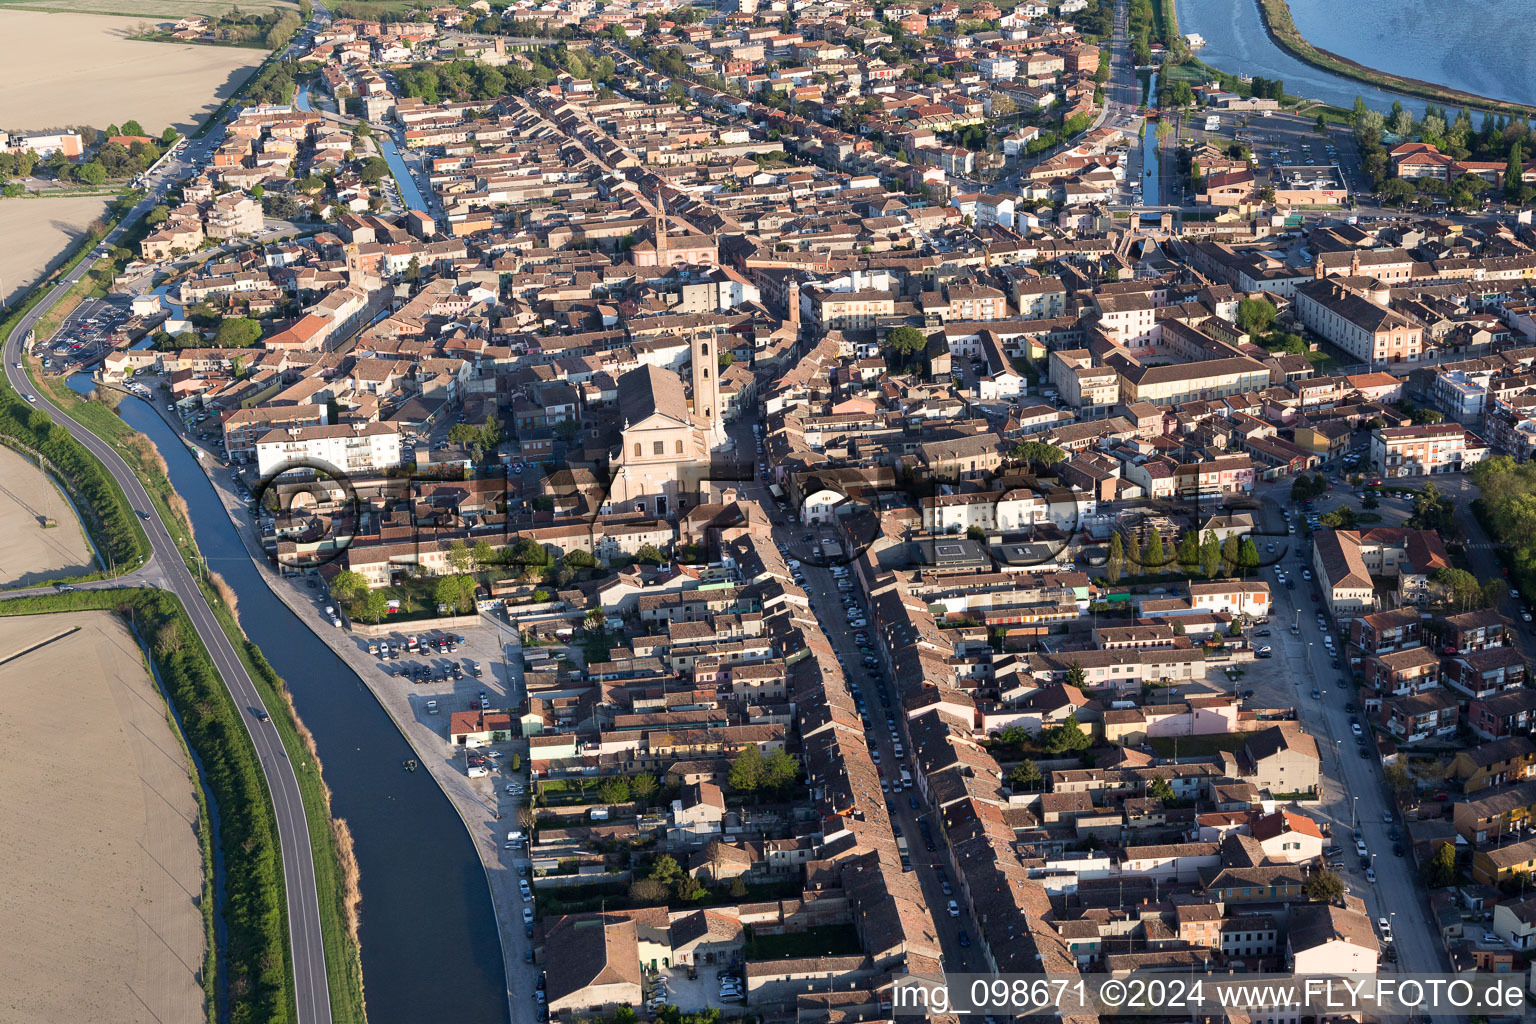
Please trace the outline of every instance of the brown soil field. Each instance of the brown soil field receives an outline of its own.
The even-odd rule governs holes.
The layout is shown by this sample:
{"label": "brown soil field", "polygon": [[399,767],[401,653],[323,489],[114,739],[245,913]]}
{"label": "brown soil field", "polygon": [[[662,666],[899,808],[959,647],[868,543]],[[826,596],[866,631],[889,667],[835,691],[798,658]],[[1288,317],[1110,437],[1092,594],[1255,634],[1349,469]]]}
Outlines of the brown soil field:
{"label": "brown soil field", "polygon": [[0,618],[0,750],[0,849],[6,877],[0,896],[0,1020],[12,1024],[56,1024],[60,1022],[193,1022],[205,1019],[201,972],[205,942],[200,900],[203,867],[197,833],[198,813],[186,752],[168,723],[165,701],[144,668],[139,647],[118,619],[105,612]]}
{"label": "brown soil field", "polygon": [[0,303],[8,303],[24,294],[56,264],[90,224],[105,214],[111,197],[72,196],[56,198],[26,198],[0,199],[0,238],[5,241],[0,247]]}
{"label": "brown soil field", "polygon": [[[95,568],[93,556],[81,526],[70,505],[52,481],[20,454],[8,448],[0,447],[0,584],[38,583],[50,578],[81,575]],[[45,516],[53,519],[58,525],[44,529],[40,520]]]}
{"label": "brown soil field", "polygon": [[115,15],[156,20],[173,20],[192,15],[212,16],[227,13],[233,5],[246,13],[260,13],[270,10],[297,10],[297,4],[283,0],[248,0],[237,5],[227,0],[0,0],[6,8],[74,13]]}
{"label": "brown soil field", "polygon": [[155,136],[169,125],[188,132],[241,84],[266,53],[252,48],[133,41],[126,37],[155,18],[127,18],[71,13],[45,13],[0,5],[0,37],[6,41],[6,74],[0,77],[0,128],[18,130],[86,124],[99,128],[133,119]]}

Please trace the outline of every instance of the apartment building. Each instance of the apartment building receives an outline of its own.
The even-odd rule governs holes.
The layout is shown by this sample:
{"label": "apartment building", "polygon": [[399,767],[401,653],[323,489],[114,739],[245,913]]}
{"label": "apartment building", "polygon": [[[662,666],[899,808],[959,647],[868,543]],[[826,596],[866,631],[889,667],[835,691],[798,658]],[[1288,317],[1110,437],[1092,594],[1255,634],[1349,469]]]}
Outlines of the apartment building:
{"label": "apartment building", "polygon": [[392,424],[373,422],[301,427],[270,431],[255,443],[258,472],[263,477],[285,465],[302,460],[314,460],[348,473],[375,472],[400,465],[400,435]]}
{"label": "apartment building", "polygon": [[264,228],[264,217],[260,201],[242,192],[233,192],[215,197],[207,212],[205,232],[208,238],[225,239],[260,233]]}
{"label": "apartment building", "polygon": [[1381,428],[1372,432],[1370,443],[1371,466],[1383,477],[1395,478],[1463,472],[1483,459],[1487,453],[1487,444],[1460,424],[1428,424],[1415,426]]}

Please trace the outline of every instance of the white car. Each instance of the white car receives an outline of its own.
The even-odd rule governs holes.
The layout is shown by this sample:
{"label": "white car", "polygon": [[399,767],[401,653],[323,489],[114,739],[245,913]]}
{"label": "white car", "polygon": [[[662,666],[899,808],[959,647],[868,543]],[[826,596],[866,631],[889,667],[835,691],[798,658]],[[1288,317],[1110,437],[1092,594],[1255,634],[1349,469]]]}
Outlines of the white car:
{"label": "white car", "polygon": [[947,907],[947,911],[950,917],[954,918],[958,918],[960,913],[957,901],[953,900],[949,900]]}
{"label": "white car", "polygon": [[522,917],[525,924],[532,924],[534,919],[534,914],[532,908],[524,907],[522,911]]}

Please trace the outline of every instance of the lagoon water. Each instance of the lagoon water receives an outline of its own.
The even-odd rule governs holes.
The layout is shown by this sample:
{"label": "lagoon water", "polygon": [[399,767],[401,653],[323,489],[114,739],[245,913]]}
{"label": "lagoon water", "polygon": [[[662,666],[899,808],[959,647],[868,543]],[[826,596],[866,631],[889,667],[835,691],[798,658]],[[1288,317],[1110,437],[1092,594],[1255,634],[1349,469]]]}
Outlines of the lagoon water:
{"label": "lagoon water", "polygon": [[1289,0],[1298,30],[1313,44],[1370,67],[1498,99],[1536,105],[1536,0]]}
{"label": "lagoon water", "polygon": [[[1366,65],[1502,99],[1536,104],[1536,47],[1531,46],[1536,18],[1535,0],[1290,0],[1294,18],[1303,35],[1317,45]],[[1371,108],[1386,111],[1398,99],[1417,114],[1425,101],[1377,89],[1309,66],[1277,47],[1266,34],[1256,0],[1175,0],[1181,32],[1201,34],[1208,44],[1197,53],[1203,61],[1223,71],[1283,79],[1287,93],[1315,98],[1348,108],[1361,95]]]}

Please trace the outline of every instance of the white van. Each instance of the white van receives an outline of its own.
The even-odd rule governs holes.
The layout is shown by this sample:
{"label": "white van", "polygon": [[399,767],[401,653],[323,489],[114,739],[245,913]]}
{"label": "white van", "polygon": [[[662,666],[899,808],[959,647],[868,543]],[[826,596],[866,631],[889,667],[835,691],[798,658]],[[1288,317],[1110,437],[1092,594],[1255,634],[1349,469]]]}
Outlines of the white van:
{"label": "white van", "polygon": [[426,707],[429,714],[435,715],[439,713],[437,701],[435,700],[430,700],[426,703]]}

